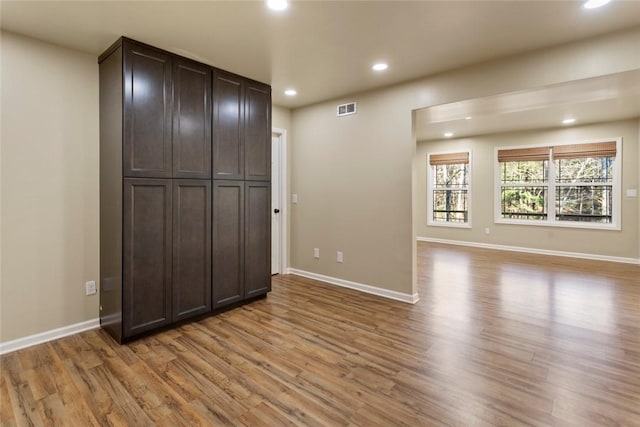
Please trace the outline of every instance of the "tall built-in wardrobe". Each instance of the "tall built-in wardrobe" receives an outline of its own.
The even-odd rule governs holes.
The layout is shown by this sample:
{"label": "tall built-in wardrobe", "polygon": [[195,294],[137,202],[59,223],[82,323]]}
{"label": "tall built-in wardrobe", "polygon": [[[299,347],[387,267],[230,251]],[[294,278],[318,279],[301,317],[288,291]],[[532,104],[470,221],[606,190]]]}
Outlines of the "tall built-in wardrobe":
{"label": "tall built-in wardrobe", "polygon": [[270,231],[271,223],[271,90],[269,86],[123,37],[100,56],[100,325],[120,342],[190,319],[202,317],[222,308],[240,304],[265,295],[271,288]]}

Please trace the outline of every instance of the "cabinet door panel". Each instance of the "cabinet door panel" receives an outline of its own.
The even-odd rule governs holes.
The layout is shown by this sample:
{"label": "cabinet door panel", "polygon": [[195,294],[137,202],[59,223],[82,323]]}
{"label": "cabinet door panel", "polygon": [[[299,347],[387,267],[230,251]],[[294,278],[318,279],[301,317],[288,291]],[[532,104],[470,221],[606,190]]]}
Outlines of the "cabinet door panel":
{"label": "cabinet door panel", "polygon": [[244,178],[244,151],[243,138],[244,98],[243,79],[239,77],[216,70],[214,74],[214,86],[213,153],[212,158],[214,179],[228,179],[235,180]]}
{"label": "cabinet door panel", "polygon": [[173,320],[180,320],[198,315],[205,314],[211,311],[211,182],[206,180],[189,180],[175,179],[173,185]]}
{"label": "cabinet door panel", "polygon": [[124,336],[128,337],[167,324],[171,321],[171,259],[172,255],[171,240],[171,201],[172,197],[171,179],[124,179],[124,195],[123,212],[124,222],[123,233],[123,255],[124,273],[123,296],[123,312]]}
{"label": "cabinet door panel", "polygon": [[244,136],[245,154],[245,180],[271,180],[271,120],[270,116],[271,108],[270,87],[253,83],[248,83],[246,87],[245,102],[245,132]]}
{"label": "cabinet door panel", "polygon": [[244,264],[243,259],[244,229],[244,181],[213,181],[213,263],[212,267],[213,275],[212,285],[213,293],[213,307],[219,307],[239,301],[243,298],[243,291],[244,277],[243,272]]}
{"label": "cabinet door panel", "polygon": [[171,55],[149,48],[127,43],[124,47],[124,128],[124,177],[171,177],[171,135],[172,97],[171,84],[172,78]]}
{"label": "cabinet door panel", "polygon": [[173,75],[174,82],[173,113],[173,176],[177,178],[198,178],[207,179],[211,177],[211,79],[211,70],[207,66],[176,58],[174,62]]}
{"label": "cabinet door panel", "polygon": [[271,203],[270,182],[246,182],[245,195],[245,271],[244,296],[248,298],[271,291]]}

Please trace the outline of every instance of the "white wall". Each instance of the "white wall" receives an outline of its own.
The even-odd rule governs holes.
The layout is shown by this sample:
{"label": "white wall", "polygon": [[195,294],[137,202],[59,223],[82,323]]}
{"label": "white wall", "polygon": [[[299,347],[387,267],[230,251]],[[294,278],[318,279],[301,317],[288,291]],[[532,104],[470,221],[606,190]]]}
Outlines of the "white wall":
{"label": "white wall", "polygon": [[[447,140],[418,142],[416,157],[417,173],[417,204],[414,224],[418,236],[423,237],[477,243],[502,245],[632,259],[639,259],[638,244],[640,233],[638,225],[638,199],[624,197],[624,189],[638,189],[638,150],[639,119],[629,120],[533,131],[513,132]],[[494,224],[494,185],[495,147],[586,141],[611,137],[622,137],[622,201],[621,230],[596,230],[569,228]],[[427,164],[427,153],[472,150],[472,194],[471,229],[436,226],[427,226],[427,192],[426,181],[429,168]],[[490,229],[490,236],[484,233],[485,227]]]}
{"label": "white wall", "polygon": [[[358,114],[337,118],[335,103],[325,103],[293,111],[293,137],[295,144],[292,149],[292,193],[298,194],[298,204],[292,206],[292,234],[291,261],[294,268],[382,288],[407,294],[411,294],[411,186],[410,177],[412,154],[415,145],[410,137],[411,125],[411,111],[392,96],[386,97],[373,92],[357,96]],[[336,251],[344,252],[344,263],[336,262]],[[320,259],[313,258],[313,247],[320,248]]]}
{"label": "white wall", "polygon": [[291,110],[287,108],[274,105],[272,107],[272,128],[278,128],[290,131],[291,127]]}
{"label": "white wall", "polygon": [[31,39],[3,32],[1,58],[2,77],[1,100],[1,134],[2,156],[0,165],[1,183],[1,270],[0,343],[98,317],[98,295],[84,296],[84,281],[99,279],[98,116],[98,66],[95,56],[55,46]]}

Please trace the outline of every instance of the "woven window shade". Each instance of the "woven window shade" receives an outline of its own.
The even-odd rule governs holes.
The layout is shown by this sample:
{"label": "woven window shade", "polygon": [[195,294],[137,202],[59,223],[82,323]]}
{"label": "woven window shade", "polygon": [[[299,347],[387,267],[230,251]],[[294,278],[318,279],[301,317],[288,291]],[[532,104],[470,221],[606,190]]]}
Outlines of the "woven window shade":
{"label": "woven window shade", "polygon": [[501,162],[535,161],[549,160],[549,151],[550,147],[536,147],[532,148],[512,149],[498,150],[498,161]]}
{"label": "woven window shade", "polygon": [[557,146],[553,147],[553,155],[554,159],[582,158],[587,157],[615,157],[616,153],[616,141],[608,141],[603,142],[584,144],[578,144]]}
{"label": "woven window shade", "polygon": [[430,165],[438,165],[461,164],[469,164],[469,152],[461,152],[459,153],[433,154],[429,156],[429,161]]}

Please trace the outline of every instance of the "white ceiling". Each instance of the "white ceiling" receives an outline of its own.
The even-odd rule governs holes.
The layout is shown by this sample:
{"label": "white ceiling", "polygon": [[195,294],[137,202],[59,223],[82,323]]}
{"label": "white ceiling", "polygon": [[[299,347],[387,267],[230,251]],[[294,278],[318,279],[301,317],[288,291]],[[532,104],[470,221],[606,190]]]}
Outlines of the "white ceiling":
{"label": "white ceiling", "polygon": [[416,112],[415,132],[418,141],[429,140],[443,140],[445,132],[450,132],[457,138],[512,131],[561,127],[563,119],[572,118],[576,120],[572,125],[580,125],[640,117],[640,70],[634,70],[534,89],[497,95],[440,105],[421,109]]}
{"label": "white ceiling", "polygon": [[[265,8],[264,1],[9,1],[1,0],[1,23],[3,29],[88,52],[97,56],[121,35],[130,37],[272,85],[274,104],[296,107],[400,82],[490,59],[598,35],[640,25],[640,1],[615,1],[601,9],[585,10],[579,1],[315,1],[293,0],[287,11],[276,13]],[[390,66],[385,73],[374,73],[369,66],[380,60],[388,61]],[[298,90],[298,96],[291,98],[284,96],[283,91],[290,86]]]}

